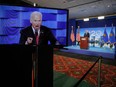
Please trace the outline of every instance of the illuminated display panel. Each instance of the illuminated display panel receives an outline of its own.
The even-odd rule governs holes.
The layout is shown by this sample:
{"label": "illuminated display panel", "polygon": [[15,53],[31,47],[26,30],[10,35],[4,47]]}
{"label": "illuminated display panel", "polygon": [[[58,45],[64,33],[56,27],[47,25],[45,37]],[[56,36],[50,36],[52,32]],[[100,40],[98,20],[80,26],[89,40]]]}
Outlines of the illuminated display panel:
{"label": "illuminated display panel", "polygon": [[49,27],[54,35],[57,39],[62,45],[66,45],[66,41],[67,27],[68,10],[64,9],[45,8],[31,7],[17,6],[1,5],[0,6],[0,44],[18,44],[19,42],[20,34],[20,30],[25,28],[30,25],[30,16],[31,12],[36,11],[38,11],[42,13],[43,15],[43,20],[42,25]]}

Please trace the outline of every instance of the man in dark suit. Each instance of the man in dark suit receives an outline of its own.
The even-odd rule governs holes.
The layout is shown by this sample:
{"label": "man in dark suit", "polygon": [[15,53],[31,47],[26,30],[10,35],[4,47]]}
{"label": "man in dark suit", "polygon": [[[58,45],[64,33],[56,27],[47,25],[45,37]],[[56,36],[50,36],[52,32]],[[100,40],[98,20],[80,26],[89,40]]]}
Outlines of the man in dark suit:
{"label": "man in dark suit", "polygon": [[90,35],[88,31],[87,29],[84,34],[84,37],[88,37],[89,39]]}
{"label": "man in dark suit", "polygon": [[[19,43],[25,45],[48,45],[49,40],[50,42],[50,44],[53,45],[59,45],[59,43],[52,33],[49,28],[41,25],[42,23],[42,14],[39,12],[35,11],[31,13],[30,17],[30,21],[31,25],[27,27],[26,28],[21,30],[20,32],[21,34]],[[33,73],[34,67],[36,71],[34,71],[35,73],[35,83],[34,83],[37,87],[38,83],[38,65],[39,67],[38,63],[39,65],[38,61],[38,57],[35,55],[37,57],[32,58],[32,76],[33,78]],[[43,59],[39,59],[40,62],[40,60],[44,62]],[[50,63],[49,61],[48,64]]]}
{"label": "man in dark suit", "polygon": [[[32,13],[30,17],[30,21],[31,25],[28,27],[24,29],[22,29],[20,33],[21,33],[20,39],[19,43],[21,44],[30,45],[36,45],[34,44],[39,45],[47,45],[49,40],[51,44],[54,45],[59,45],[59,43],[56,39],[52,33],[49,28],[41,25],[42,23],[42,14],[39,12],[35,11],[33,12]],[[35,33],[36,35],[36,31],[38,35],[37,34],[38,37],[38,41],[36,38]],[[37,40],[37,42],[35,41]]]}
{"label": "man in dark suit", "polygon": [[88,37],[88,47],[89,45],[89,39],[90,35],[88,31],[89,30],[85,30],[84,37]]}

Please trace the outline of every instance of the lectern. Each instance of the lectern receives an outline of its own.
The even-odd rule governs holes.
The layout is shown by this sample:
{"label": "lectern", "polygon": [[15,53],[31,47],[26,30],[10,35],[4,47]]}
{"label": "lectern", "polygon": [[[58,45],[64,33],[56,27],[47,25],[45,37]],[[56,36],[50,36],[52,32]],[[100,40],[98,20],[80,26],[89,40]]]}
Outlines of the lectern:
{"label": "lectern", "polygon": [[88,37],[80,37],[80,48],[83,49],[88,49],[89,45],[89,42]]}
{"label": "lectern", "polygon": [[32,82],[31,79],[32,61],[32,55],[33,47],[28,46],[16,45],[8,45],[6,44],[2,45],[1,43],[0,48],[0,62],[1,60],[0,67],[1,72],[0,76],[1,80],[1,84],[5,85],[3,86],[6,87],[8,86],[11,87],[9,86],[14,87],[30,87],[32,86],[31,83]]}
{"label": "lectern", "polygon": [[35,75],[34,83],[34,87],[52,87],[53,83],[52,84],[53,78],[53,64],[52,66],[53,60],[53,50],[52,46],[38,46],[20,45],[0,45],[0,73],[1,85],[3,85],[5,87],[32,87],[32,68],[33,62],[32,60],[34,55],[35,59],[34,59],[36,62],[35,61],[36,65],[35,70],[34,72],[36,76]]}

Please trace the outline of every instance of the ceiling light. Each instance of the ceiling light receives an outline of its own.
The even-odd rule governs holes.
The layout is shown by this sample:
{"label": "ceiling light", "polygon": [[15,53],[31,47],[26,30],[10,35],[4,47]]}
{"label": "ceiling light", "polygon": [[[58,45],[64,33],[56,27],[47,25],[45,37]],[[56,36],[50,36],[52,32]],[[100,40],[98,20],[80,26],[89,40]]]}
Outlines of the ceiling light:
{"label": "ceiling light", "polygon": [[98,19],[104,19],[104,16],[99,16]]}
{"label": "ceiling light", "polygon": [[110,7],[110,5],[106,6],[109,7]]}
{"label": "ceiling light", "polygon": [[84,18],[84,21],[89,21],[89,18]]}
{"label": "ceiling light", "polygon": [[36,4],[36,3],[34,3],[33,5],[35,8]]}

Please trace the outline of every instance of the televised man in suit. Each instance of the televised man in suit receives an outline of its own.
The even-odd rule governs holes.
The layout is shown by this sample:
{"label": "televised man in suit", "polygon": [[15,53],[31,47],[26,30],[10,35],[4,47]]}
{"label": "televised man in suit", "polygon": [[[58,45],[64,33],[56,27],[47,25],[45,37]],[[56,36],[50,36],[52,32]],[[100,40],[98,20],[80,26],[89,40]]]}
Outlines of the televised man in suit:
{"label": "televised man in suit", "polygon": [[31,13],[30,18],[30,23],[32,24],[24,29],[22,29],[20,33],[21,33],[20,39],[19,43],[21,44],[30,45],[48,45],[48,42],[49,40],[52,45],[59,45],[59,43],[54,36],[48,27],[42,26],[42,14],[40,12],[36,11],[35,11]]}
{"label": "televised man in suit", "polygon": [[[20,38],[19,43],[25,45],[48,45],[49,40],[50,42],[50,44],[53,45],[59,45],[59,43],[56,39],[52,33],[49,28],[42,25],[42,14],[40,12],[36,11],[35,11],[31,13],[30,17],[30,21],[31,25],[27,27],[26,28],[21,30],[20,32],[21,34]],[[38,73],[37,75],[38,71],[38,58],[32,59],[33,61],[32,70],[32,74],[34,69],[33,70],[33,66],[34,66],[36,70],[35,73],[36,77],[35,75],[36,83],[34,84],[38,85],[38,80],[37,82],[38,76],[37,78]],[[33,77],[33,74],[32,75]]]}

